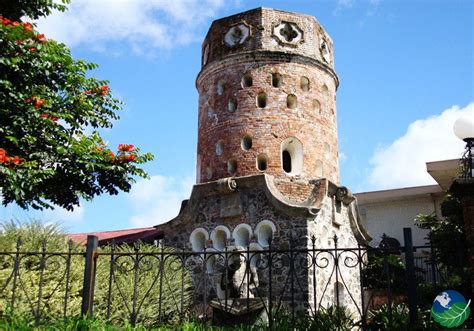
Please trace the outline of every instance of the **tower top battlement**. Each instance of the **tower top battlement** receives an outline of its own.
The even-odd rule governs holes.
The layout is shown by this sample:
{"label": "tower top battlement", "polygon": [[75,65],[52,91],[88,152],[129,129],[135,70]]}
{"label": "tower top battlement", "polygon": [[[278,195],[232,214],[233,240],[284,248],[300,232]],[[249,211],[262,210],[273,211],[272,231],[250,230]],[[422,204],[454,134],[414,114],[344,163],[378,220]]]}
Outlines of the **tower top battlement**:
{"label": "tower top battlement", "polygon": [[202,44],[202,69],[213,62],[229,58],[254,54],[258,52],[264,52],[282,53],[298,57],[309,62],[316,62],[331,71],[337,82],[337,77],[334,71],[333,41],[314,16],[260,7],[244,12],[216,20],[212,24]]}

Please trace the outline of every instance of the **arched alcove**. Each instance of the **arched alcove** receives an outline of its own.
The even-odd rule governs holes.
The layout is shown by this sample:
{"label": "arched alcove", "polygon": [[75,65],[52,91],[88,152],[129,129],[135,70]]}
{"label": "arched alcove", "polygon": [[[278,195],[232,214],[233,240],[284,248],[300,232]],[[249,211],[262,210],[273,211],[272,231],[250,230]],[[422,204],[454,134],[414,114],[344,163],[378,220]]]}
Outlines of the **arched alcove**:
{"label": "arched alcove", "polygon": [[218,95],[223,95],[223,94],[225,90],[225,81],[223,80],[219,80],[217,83],[216,87],[216,91]]}
{"label": "arched alcove", "polygon": [[262,220],[264,221],[259,222],[255,229],[255,235],[256,233],[258,243],[263,247],[268,247],[271,239],[272,241],[276,232],[276,227],[273,222],[266,220]]}
{"label": "arched alcove", "polygon": [[224,148],[224,142],[222,139],[220,140],[216,143],[216,147],[215,152],[217,156],[221,156],[223,154]]}
{"label": "arched alcove", "polygon": [[232,235],[233,240],[234,239],[236,247],[237,246],[246,247],[249,245],[251,236],[252,236],[252,228],[247,224],[238,224],[234,229]]}
{"label": "arched alcove", "polygon": [[241,148],[246,151],[250,150],[252,147],[252,137],[249,135],[244,135],[241,139]]}
{"label": "arched alcove", "polygon": [[323,177],[323,164],[321,160],[317,160],[315,163],[315,175],[318,177]]}
{"label": "arched alcove", "polygon": [[277,88],[282,86],[282,75],[278,73],[272,73],[272,86]]}
{"label": "arched alcove", "polygon": [[237,107],[237,100],[234,98],[230,98],[228,104],[228,109],[231,113],[232,112],[236,111]]}
{"label": "arched alcove", "polygon": [[321,105],[319,101],[315,99],[314,99],[312,103],[313,109],[314,112],[319,115],[321,114]]}
{"label": "arched alcove", "polygon": [[310,81],[308,77],[302,76],[300,79],[300,88],[305,92],[310,90]]}
{"label": "arched alcove", "polygon": [[222,225],[218,225],[211,233],[210,237],[214,248],[219,251],[223,251],[226,247],[227,241],[230,237],[231,236],[230,231],[228,228]]}
{"label": "arched alcove", "polygon": [[329,91],[327,85],[323,85],[322,88],[322,93],[324,96],[328,96],[329,95]]}
{"label": "arched alcove", "polygon": [[291,137],[284,140],[281,145],[281,154],[282,168],[287,174],[294,175],[302,174],[301,173],[303,169],[303,147],[299,139]]}
{"label": "arched alcove", "polygon": [[258,94],[256,100],[257,107],[260,108],[265,108],[267,105],[267,97],[265,92],[261,92],[259,93]]}
{"label": "arched alcove", "polygon": [[251,74],[250,73],[246,73],[242,78],[242,87],[244,88],[251,87],[253,84],[253,79]]}
{"label": "arched alcove", "polygon": [[287,108],[292,109],[296,109],[297,107],[297,99],[296,95],[292,94],[289,94],[287,97]]}
{"label": "arched alcove", "polygon": [[330,145],[326,142],[325,144],[324,142],[324,155],[326,159],[330,159],[331,155],[331,149]]}
{"label": "arched alcove", "polygon": [[268,165],[268,159],[267,155],[262,153],[257,156],[257,169],[261,171],[265,171],[267,169]]}
{"label": "arched alcove", "polygon": [[197,228],[191,233],[190,238],[190,242],[192,246],[192,250],[195,252],[203,252],[205,249],[205,245],[207,240],[209,240],[209,235],[207,231],[203,228]]}
{"label": "arched alcove", "polygon": [[235,174],[237,170],[237,163],[236,159],[230,159],[227,163],[228,170],[229,174]]}

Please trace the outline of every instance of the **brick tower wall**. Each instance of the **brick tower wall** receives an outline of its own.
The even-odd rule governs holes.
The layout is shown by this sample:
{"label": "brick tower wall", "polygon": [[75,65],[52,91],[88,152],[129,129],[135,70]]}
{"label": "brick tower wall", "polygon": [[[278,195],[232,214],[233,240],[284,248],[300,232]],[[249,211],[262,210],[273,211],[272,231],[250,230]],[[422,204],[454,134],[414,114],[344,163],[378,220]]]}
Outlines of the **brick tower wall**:
{"label": "brick tower wall", "polygon": [[[265,172],[281,179],[300,179],[327,178],[335,183],[339,183],[339,179],[335,97],[338,81],[333,69],[332,42],[316,20],[310,16],[261,8],[215,21],[211,27],[203,44],[203,67],[197,79],[197,86],[199,94],[199,113],[197,183],[205,182],[231,176],[244,176]],[[284,166],[284,149],[291,155],[291,170]],[[237,37],[232,40],[229,36],[237,26]]]}

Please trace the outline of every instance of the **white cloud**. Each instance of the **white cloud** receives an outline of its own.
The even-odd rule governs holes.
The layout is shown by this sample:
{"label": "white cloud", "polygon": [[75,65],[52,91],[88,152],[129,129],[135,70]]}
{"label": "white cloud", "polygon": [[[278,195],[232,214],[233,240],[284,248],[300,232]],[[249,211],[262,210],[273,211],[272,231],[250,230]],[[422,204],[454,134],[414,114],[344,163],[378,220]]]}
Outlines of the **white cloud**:
{"label": "white cloud", "polygon": [[372,168],[368,179],[371,189],[377,189],[396,188],[413,186],[435,184],[435,182],[426,170],[426,162],[459,158],[464,150],[465,144],[453,134],[453,123],[462,115],[474,116],[474,103],[471,103],[464,108],[454,106],[437,115],[424,119],[417,120],[409,125],[406,133],[388,146],[380,146],[374,153],[370,161]]}
{"label": "white cloud", "polygon": [[132,201],[135,210],[137,214],[131,217],[130,222],[135,227],[142,227],[151,226],[163,223],[170,220],[178,215],[182,200],[188,199],[190,195],[192,187],[195,182],[195,176],[179,178],[162,176],[157,175],[148,180],[140,180],[133,186],[130,192],[126,197]]}
{"label": "white cloud", "polygon": [[[171,48],[178,45],[188,44],[198,38],[197,32],[206,20],[215,16],[218,10],[229,3],[222,0],[73,0],[69,6],[65,13],[57,12],[38,21],[38,29],[48,37],[65,43],[70,47],[84,44],[98,51],[107,51],[115,54],[120,48],[131,49],[136,53],[144,53],[154,48]],[[111,42],[118,42],[112,48]]]}

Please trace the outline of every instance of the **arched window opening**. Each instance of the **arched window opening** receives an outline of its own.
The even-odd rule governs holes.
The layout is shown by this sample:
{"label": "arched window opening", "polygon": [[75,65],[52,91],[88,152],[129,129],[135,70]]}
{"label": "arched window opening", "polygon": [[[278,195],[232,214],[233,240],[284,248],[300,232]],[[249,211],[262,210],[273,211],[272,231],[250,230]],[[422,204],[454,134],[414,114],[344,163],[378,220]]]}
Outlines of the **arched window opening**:
{"label": "arched window opening", "polygon": [[277,88],[282,86],[282,75],[278,73],[272,73],[272,86]]}
{"label": "arched window opening", "polygon": [[231,174],[235,174],[237,170],[237,161],[235,159],[231,159],[230,161],[229,159],[227,166],[228,164],[228,172]]}
{"label": "arched window opening", "polygon": [[281,160],[282,168],[285,173],[292,175],[298,175],[302,172],[303,168],[303,148],[301,143],[298,139],[294,137],[290,137],[283,141],[281,147]]}
{"label": "arched window opening", "polygon": [[292,169],[291,155],[290,154],[287,150],[285,150],[282,152],[282,156],[283,170],[288,173],[291,173]]}
{"label": "arched window opening", "polygon": [[316,114],[320,115],[321,113],[321,105],[319,101],[315,99],[314,101],[313,99],[313,109]]}
{"label": "arched window opening", "polygon": [[221,156],[223,154],[224,148],[224,142],[223,140],[219,140],[216,145],[216,149],[215,152],[217,156]]}
{"label": "arched window opening", "polygon": [[257,96],[257,107],[261,108],[265,108],[267,104],[267,97],[265,93],[263,92],[259,92]]}
{"label": "arched window opening", "polygon": [[300,80],[300,86],[302,90],[306,92],[310,90],[310,82],[308,78],[304,76],[302,76]]}
{"label": "arched window opening", "polygon": [[196,229],[191,233],[190,238],[191,245],[194,252],[203,252],[205,249],[205,244],[209,237],[207,232],[205,229],[199,228],[200,229]]}
{"label": "arched window opening", "polygon": [[217,84],[216,89],[218,95],[223,95],[223,94],[225,90],[225,84],[224,80],[219,80]]}
{"label": "arched window opening", "polygon": [[250,226],[247,224],[238,224],[234,230],[232,235],[234,239],[237,246],[246,247],[248,246],[250,242],[250,238],[252,234],[252,230]]}
{"label": "arched window opening", "polygon": [[247,87],[251,87],[253,84],[253,79],[251,74],[250,73],[246,73],[242,78],[242,87],[247,88]]}
{"label": "arched window opening", "polygon": [[328,143],[324,143],[324,154],[326,159],[330,159],[331,155],[331,148],[329,144]]}
{"label": "arched window opening", "polygon": [[323,177],[323,164],[321,160],[317,160],[315,166],[315,175],[318,177]]}
{"label": "arched window opening", "polygon": [[264,154],[259,154],[257,158],[257,166],[258,170],[263,171],[265,171],[267,168],[268,159],[266,155]]}
{"label": "arched window opening", "polygon": [[287,97],[287,108],[292,109],[298,108],[297,107],[297,97],[295,95],[291,94],[290,93]]}
{"label": "arched window opening", "polygon": [[237,108],[237,102],[235,98],[231,98],[228,103],[228,109],[230,112],[234,112]]}
{"label": "arched window opening", "polygon": [[241,148],[246,151],[250,150],[252,147],[252,140],[251,136],[247,135],[245,135],[241,140]]}
{"label": "arched window opening", "polygon": [[328,96],[329,93],[327,85],[323,85],[322,88],[322,92],[324,96]]}
{"label": "arched window opening", "polygon": [[268,247],[270,243],[271,240],[273,240],[276,229],[275,225],[270,221],[266,220],[260,222],[257,226],[255,230],[257,238],[258,244],[262,246],[263,247]]}

